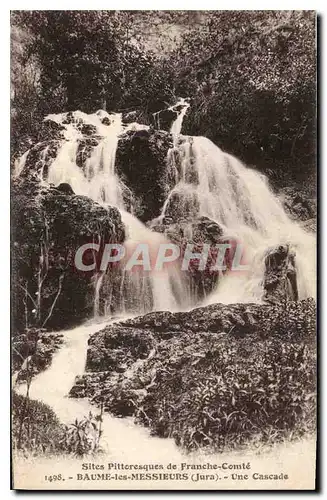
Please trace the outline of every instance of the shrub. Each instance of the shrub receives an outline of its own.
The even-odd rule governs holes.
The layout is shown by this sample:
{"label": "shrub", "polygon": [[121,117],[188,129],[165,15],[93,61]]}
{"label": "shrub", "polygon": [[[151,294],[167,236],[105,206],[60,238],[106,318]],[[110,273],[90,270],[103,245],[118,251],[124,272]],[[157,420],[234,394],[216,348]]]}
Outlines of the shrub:
{"label": "shrub", "polygon": [[14,392],[12,398],[12,443],[14,451],[18,449],[35,454],[55,454],[64,452],[62,441],[64,437],[64,429],[52,409],[42,402],[35,400],[31,400]]}
{"label": "shrub", "polygon": [[91,453],[94,454],[100,450],[100,440],[102,433],[101,427],[102,419],[102,409],[100,414],[95,416],[90,412],[88,416],[67,426],[60,423],[57,417],[51,408],[47,405],[39,401],[30,399],[14,392],[12,398],[12,442],[13,450],[21,450],[25,453],[53,455],[62,454],[71,454],[79,456],[83,456]]}
{"label": "shrub", "polygon": [[315,431],[315,366],[314,347],[303,342],[293,343],[275,337],[262,341],[251,335],[244,339],[224,340],[205,347],[203,342],[195,342],[193,356],[177,355],[172,366],[172,360],[166,359],[156,377],[154,387],[150,389],[142,404],[138,419],[151,427],[152,433],[165,437],[173,437],[176,442],[188,450],[192,450],[201,447],[208,447],[220,451],[226,448],[242,447],[251,443],[275,443],[290,437],[301,437],[304,433]]}

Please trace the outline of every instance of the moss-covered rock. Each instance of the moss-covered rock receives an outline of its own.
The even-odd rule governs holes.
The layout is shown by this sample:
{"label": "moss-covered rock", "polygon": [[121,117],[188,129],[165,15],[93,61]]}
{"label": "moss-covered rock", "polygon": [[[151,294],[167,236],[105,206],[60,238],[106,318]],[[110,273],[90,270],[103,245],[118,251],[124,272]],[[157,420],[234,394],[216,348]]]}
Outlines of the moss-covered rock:
{"label": "moss-covered rock", "polygon": [[303,301],[277,305],[239,304],[230,305],[216,304],[181,313],[155,312],[109,326],[91,336],[89,342],[85,375],[77,380],[71,392],[72,397],[90,397],[94,403],[104,405],[105,410],[120,416],[134,415],[137,422],[150,427],[152,433],[164,437],[172,437],[180,445],[189,450],[201,447],[209,447],[216,450],[265,442],[271,444],[292,436],[296,438],[315,429],[315,303],[311,298]]}

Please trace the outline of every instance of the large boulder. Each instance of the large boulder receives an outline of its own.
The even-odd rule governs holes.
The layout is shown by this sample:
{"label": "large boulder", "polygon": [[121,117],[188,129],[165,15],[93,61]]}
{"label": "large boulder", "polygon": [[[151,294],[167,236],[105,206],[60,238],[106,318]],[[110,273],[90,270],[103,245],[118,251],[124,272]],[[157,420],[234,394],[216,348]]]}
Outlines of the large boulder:
{"label": "large boulder", "polygon": [[215,263],[217,256],[216,244],[227,243],[223,235],[223,230],[219,224],[207,217],[194,214],[194,219],[183,218],[177,219],[167,216],[161,219],[150,222],[150,227],[155,231],[163,234],[171,241],[180,247],[182,260],[187,245],[190,244],[194,253],[203,251],[203,244],[209,244],[209,253],[205,269],[199,269],[199,261],[196,259],[192,259],[188,267],[188,277],[190,289],[197,298],[196,302],[200,301],[212,291],[218,283],[219,275],[219,271],[214,271],[211,269]]}
{"label": "large boulder", "polygon": [[117,173],[124,183],[135,195],[135,215],[143,221],[148,221],[159,216],[170,188],[173,186],[173,180],[169,176],[169,170],[167,167],[167,154],[172,145],[172,136],[166,132],[152,129],[147,130],[129,131],[122,135],[119,141],[116,156],[116,165]]}
{"label": "large boulder", "polygon": [[64,185],[46,187],[35,181],[18,178],[12,182],[12,252],[13,294],[12,314],[14,331],[22,331],[29,326],[59,328],[80,322],[92,314],[94,295],[94,273],[78,271],[74,265],[75,252],[81,245],[95,241],[103,244],[111,242],[122,243],[126,237],[120,214],[116,208],[102,206],[83,196],[73,194],[70,186]]}
{"label": "large boulder", "polygon": [[268,249],[266,254],[265,261],[264,286],[264,300],[268,302],[277,303],[277,304],[292,300],[298,300],[298,294],[297,279],[295,261],[296,257],[294,251],[292,251],[290,245],[279,245],[279,246]]}

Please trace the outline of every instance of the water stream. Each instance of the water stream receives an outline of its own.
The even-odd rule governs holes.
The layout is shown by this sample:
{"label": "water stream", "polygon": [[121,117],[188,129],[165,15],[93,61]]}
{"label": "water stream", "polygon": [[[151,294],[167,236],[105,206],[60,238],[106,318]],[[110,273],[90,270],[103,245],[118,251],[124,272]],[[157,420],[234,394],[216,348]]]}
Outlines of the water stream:
{"label": "water stream", "polygon": [[[220,279],[216,289],[206,302],[260,302],[262,295],[262,284],[264,269],[264,259],[267,248],[289,242],[295,250],[299,296],[303,298],[315,295],[315,236],[306,232],[286,215],[280,202],[269,187],[266,178],[259,173],[244,166],[239,160],[225,153],[207,138],[181,136],[183,119],[190,105],[183,99],[179,104],[179,115],[172,125],[173,147],[168,153],[167,161],[175,173],[175,184],[169,192],[160,216],[163,221],[171,201],[182,217],[192,216],[192,211],[210,218],[223,228],[224,234],[242,242],[250,271],[246,273],[229,273]],[[119,210],[127,231],[126,248],[133,248],[137,242],[148,243],[154,252],[165,239],[163,235],[150,230],[125,207],[123,194],[126,187],[115,171],[115,159],[119,137],[127,130],[147,128],[138,124],[123,125],[121,114],[109,114],[103,111],[88,115],[78,111],[71,114],[50,115],[46,118],[55,122],[63,127],[63,136],[55,158],[51,163],[42,181],[57,185],[64,182],[70,184],[76,194],[85,195],[104,205],[115,205]],[[66,423],[85,416],[91,408],[87,400],[67,398],[76,376],[84,373],[88,336],[104,326],[97,322],[64,332],[65,344],[55,355],[49,369],[35,377],[31,386],[31,398],[40,400],[52,407],[60,419]],[[120,314],[140,314],[149,310],[179,310],[193,305],[180,270],[172,266],[159,273],[153,272],[121,273],[122,302]],[[105,415],[102,446],[118,459],[132,461],[140,457],[168,462],[172,456],[181,458],[181,453],[170,440],[150,438],[146,430],[135,426],[128,418],[123,420]],[[93,126],[98,139],[82,169],[77,163],[77,153],[79,142],[82,138],[81,128],[83,124]],[[99,295],[102,285],[102,275],[95,282],[94,316],[99,316]],[[20,175],[25,167],[28,151],[16,165],[16,175]],[[136,298],[133,307],[129,307],[130,296]],[[47,162],[47,151],[43,150],[43,161]],[[24,394],[24,385],[17,389]]]}
{"label": "water stream", "polygon": [[[84,373],[87,349],[87,342],[90,335],[108,325],[108,320],[104,323],[94,322],[69,330],[61,332],[64,337],[64,344],[54,356],[50,367],[36,376],[33,380],[30,389],[30,398],[44,402],[52,408],[62,423],[70,424],[76,420],[81,420],[91,412],[98,413],[97,409],[90,404],[87,399],[76,399],[68,397],[69,392],[74,383],[76,376]],[[172,440],[150,437],[147,430],[134,424],[131,418],[122,419],[113,417],[106,413],[103,415],[101,447],[105,456],[112,456],[117,460],[133,463],[145,456],[149,462],[156,460],[168,462],[172,456],[179,458],[183,456]],[[22,394],[26,394],[26,384],[20,384],[15,390]]]}

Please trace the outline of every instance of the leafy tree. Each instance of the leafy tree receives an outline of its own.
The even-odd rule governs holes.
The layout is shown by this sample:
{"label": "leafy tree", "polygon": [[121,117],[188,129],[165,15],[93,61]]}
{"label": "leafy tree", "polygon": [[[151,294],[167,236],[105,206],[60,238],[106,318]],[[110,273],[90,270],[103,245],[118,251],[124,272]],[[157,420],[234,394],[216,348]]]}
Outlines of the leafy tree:
{"label": "leafy tree", "polygon": [[35,53],[40,69],[40,82],[43,98],[53,104],[53,94],[63,94],[66,100],[65,109],[70,110],[81,108],[87,111],[92,111],[98,107],[113,109],[143,104],[145,97],[153,92],[153,86],[159,82],[152,76],[156,60],[152,55],[144,51],[141,42],[141,36],[135,33],[133,13],[126,11],[120,12],[110,11],[25,11],[16,14],[15,21],[33,35],[26,49],[29,54]]}
{"label": "leafy tree", "polygon": [[203,30],[187,33],[174,55],[175,79],[177,92],[194,97],[192,107],[195,112],[189,114],[186,132],[206,135],[226,150],[239,156],[248,163],[255,163],[264,168],[273,168],[277,177],[285,167],[290,171],[289,164],[294,165],[296,176],[301,172],[301,166],[314,165],[315,145],[314,135],[315,111],[315,20],[313,12],[293,11],[261,11],[225,12],[212,13]]}
{"label": "leafy tree", "polygon": [[[187,11],[174,12],[164,11],[18,11],[13,14],[12,24],[20,29],[25,38],[23,53],[14,59],[22,60],[18,73],[22,74],[27,67],[35,68],[36,82],[15,80],[16,91],[13,100],[13,150],[25,149],[30,136],[37,139],[40,121],[46,113],[80,109],[89,112],[101,107],[110,110],[141,110],[144,119],[181,95],[192,97],[192,107],[186,118],[184,132],[197,135],[206,135],[222,148],[263,169],[280,182],[286,176],[301,180],[314,171],[315,157],[315,15],[309,11],[215,11],[198,13]],[[159,40],[164,41],[167,27],[175,26],[176,39],[171,39],[166,50],[150,52],[153,42],[152,24],[156,26]],[[175,44],[175,50],[171,51],[171,44]]]}
{"label": "leafy tree", "polygon": [[46,114],[79,109],[90,113],[100,108],[112,111],[141,109],[145,117],[157,110],[162,108],[165,102],[172,99],[170,84],[172,76],[169,66],[165,66],[165,61],[144,48],[142,31],[136,21],[138,13],[125,11],[13,11],[12,19],[12,158],[26,150],[32,142],[37,142],[40,138],[40,124]]}

